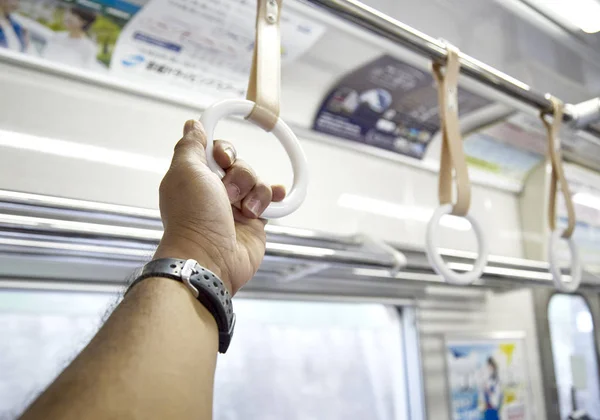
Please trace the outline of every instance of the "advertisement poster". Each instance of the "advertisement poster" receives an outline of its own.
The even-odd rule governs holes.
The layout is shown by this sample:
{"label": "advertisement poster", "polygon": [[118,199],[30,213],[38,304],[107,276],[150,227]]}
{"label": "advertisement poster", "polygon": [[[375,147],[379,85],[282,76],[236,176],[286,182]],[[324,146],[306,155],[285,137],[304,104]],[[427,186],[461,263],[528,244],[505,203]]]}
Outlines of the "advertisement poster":
{"label": "advertisement poster", "polygon": [[445,341],[446,351],[450,407],[453,420],[533,420],[532,412],[524,336],[516,333],[513,338],[486,338],[485,336],[469,338],[457,338],[447,337]]}
{"label": "advertisement poster", "polygon": [[[544,161],[548,147],[546,130],[539,117],[522,114],[518,114],[467,137],[464,142],[468,163],[472,166],[515,180],[523,182],[531,170]],[[589,143],[585,141],[575,132],[565,127],[561,132],[560,137],[563,150],[572,152],[584,156],[592,152]]]}
{"label": "advertisement poster", "polygon": [[[222,97],[237,97],[245,95],[251,64],[255,33],[256,2],[249,0],[151,0],[124,29],[117,43],[112,64],[112,73],[122,78],[160,83]],[[284,65],[296,59],[309,49],[324,33],[325,27],[286,10],[284,5],[284,12],[281,17],[282,49],[281,60]]]}
{"label": "advertisement poster", "polygon": [[545,159],[547,144],[542,122],[534,117],[515,115],[506,120],[486,128],[465,138],[464,143],[464,148],[467,159],[469,165],[504,177],[513,180],[523,182],[529,173],[533,169]]}
{"label": "advertisement poster", "polygon": [[115,45],[123,28],[141,8],[137,4],[119,0],[84,0],[80,1],[66,0],[7,0],[4,7],[7,18],[0,25],[0,46],[9,49],[81,69],[107,73],[109,70]]}
{"label": "advertisement poster", "polygon": [[[584,168],[573,165],[565,165],[565,172],[573,199],[577,221],[576,227],[573,233],[573,238],[578,247],[579,255],[585,270],[600,274],[600,176],[596,173]],[[564,230],[568,223],[566,208],[562,194],[557,194],[557,229]],[[571,254],[566,241],[559,241],[557,248],[559,259],[567,266],[571,261]]]}
{"label": "advertisement poster", "polygon": [[[109,74],[118,78],[155,85],[163,85],[188,93],[200,91],[205,95],[216,98],[244,96],[248,80],[254,44],[256,0],[2,0],[0,8],[5,17],[0,19],[0,47],[80,69]],[[284,65],[297,59],[319,40],[326,28],[284,8],[281,18],[282,42],[282,61]]]}
{"label": "advertisement poster", "polygon": [[[384,149],[419,159],[423,157],[433,136],[439,129],[438,99],[437,88],[430,72],[420,70],[406,64],[391,56],[385,55],[343,77],[324,99],[314,121],[313,128],[317,131]],[[471,93],[463,89],[458,90],[459,113],[463,115],[490,104],[489,100]]]}

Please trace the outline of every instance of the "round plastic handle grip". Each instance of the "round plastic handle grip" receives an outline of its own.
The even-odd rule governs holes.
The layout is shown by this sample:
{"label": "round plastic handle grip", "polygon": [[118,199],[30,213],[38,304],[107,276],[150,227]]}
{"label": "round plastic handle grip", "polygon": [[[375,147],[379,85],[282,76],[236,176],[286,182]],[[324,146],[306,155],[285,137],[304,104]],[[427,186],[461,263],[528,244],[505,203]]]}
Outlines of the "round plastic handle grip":
{"label": "round plastic handle grip", "polygon": [[[295,134],[283,120],[279,118],[272,132],[282,145],[290,159],[293,172],[293,183],[291,188],[283,201],[270,204],[261,216],[266,219],[279,218],[290,214],[297,210],[303,202],[307,194],[308,178],[307,160]],[[255,104],[251,101],[239,99],[229,99],[215,103],[204,111],[200,119],[204,127],[207,138],[207,146],[206,151],[208,167],[223,179],[225,173],[214,159],[213,150],[214,132],[217,122],[225,117],[233,115],[246,116],[251,112]]]}
{"label": "round plastic handle grip", "polygon": [[426,251],[429,261],[435,272],[444,278],[447,283],[458,285],[469,285],[481,277],[487,263],[488,255],[488,250],[483,231],[477,221],[469,215],[464,216],[470,222],[476,236],[478,245],[478,256],[472,270],[464,273],[458,273],[449,268],[445,263],[437,250],[437,230],[440,220],[443,215],[451,214],[453,208],[451,204],[446,204],[437,208],[434,213],[428,224],[426,234]]}
{"label": "round plastic handle grip", "polygon": [[571,277],[571,281],[567,283],[562,280],[562,274],[558,262],[559,260],[556,251],[556,244],[561,238],[562,233],[558,230],[554,230],[550,235],[548,243],[548,259],[551,274],[556,287],[560,291],[566,293],[571,293],[576,291],[581,283],[582,273],[582,267],[577,246],[572,238],[567,239],[571,255],[571,268],[570,273]]}

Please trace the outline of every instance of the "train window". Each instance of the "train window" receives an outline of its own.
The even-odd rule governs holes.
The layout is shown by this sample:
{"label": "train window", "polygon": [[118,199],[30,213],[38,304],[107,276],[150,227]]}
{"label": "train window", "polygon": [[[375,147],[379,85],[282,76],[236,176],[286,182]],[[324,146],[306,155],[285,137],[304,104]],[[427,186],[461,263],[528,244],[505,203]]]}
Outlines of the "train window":
{"label": "train window", "polygon": [[594,325],[590,309],[581,295],[554,294],[550,301],[548,311],[551,340],[561,419],[566,420],[573,411],[584,410],[588,416],[595,419],[600,418],[600,399],[599,376],[594,331]]}
{"label": "train window", "polygon": [[245,419],[326,419],[330,420],[355,419],[404,419],[407,405],[404,400],[401,340],[401,329],[397,313],[379,305],[311,302],[240,300],[237,305],[239,324],[230,353],[219,359],[215,401],[215,418],[222,420]]}
{"label": "train window", "polygon": [[[381,305],[339,303],[238,299],[236,303],[238,322],[234,339],[226,356],[218,358],[214,411],[216,420],[253,419],[369,419],[385,420],[408,419],[403,359],[402,330],[398,312]],[[43,389],[89,340],[100,324],[102,317],[116,300],[115,294],[20,291],[0,291],[0,372],[0,418],[13,418]]]}
{"label": "train window", "polygon": [[29,291],[0,291],[0,358],[0,419],[14,419],[28,405],[75,356],[87,343],[98,328],[103,316],[116,300],[116,295],[97,293],[47,292]]}

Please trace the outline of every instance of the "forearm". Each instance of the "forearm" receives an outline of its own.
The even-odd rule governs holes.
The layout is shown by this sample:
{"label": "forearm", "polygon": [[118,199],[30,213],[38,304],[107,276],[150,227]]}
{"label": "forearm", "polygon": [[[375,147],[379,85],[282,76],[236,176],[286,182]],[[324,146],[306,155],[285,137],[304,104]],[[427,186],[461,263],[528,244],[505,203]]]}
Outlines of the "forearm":
{"label": "forearm", "polygon": [[132,289],[91,342],[77,358],[25,413],[23,419],[101,419],[112,418],[127,419],[168,418],[181,419],[194,418],[203,420],[212,418],[212,395],[218,343],[218,330],[213,315],[192,296],[182,283],[168,279],[147,279]]}

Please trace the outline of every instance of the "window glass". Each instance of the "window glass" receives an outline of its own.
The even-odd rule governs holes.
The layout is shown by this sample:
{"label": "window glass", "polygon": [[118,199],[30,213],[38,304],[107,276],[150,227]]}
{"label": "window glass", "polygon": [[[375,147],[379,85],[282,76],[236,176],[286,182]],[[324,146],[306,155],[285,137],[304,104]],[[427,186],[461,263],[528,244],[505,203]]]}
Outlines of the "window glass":
{"label": "window glass", "polygon": [[[216,377],[215,420],[324,419],[355,419],[394,420],[407,418],[402,359],[401,330],[397,312],[380,305],[236,299],[238,321],[233,341],[227,355],[219,357]],[[103,317],[117,301],[117,296],[108,294],[19,291],[0,291],[0,418],[14,418],[70,361],[89,340],[99,326]]]}
{"label": "window glass", "polygon": [[561,419],[566,420],[573,411],[584,410],[591,418],[600,419],[600,399],[599,378],[594,337],[594,326],[590,310],[583,297],[577,295],[555,294],[550,301],[548,312],[553,356]]}
{"label": "window glass", "polygon": [[116,302],[115,295],[76,293],[17,291],[0,291],[0,359],[0,418],[13,418],[72,360],[79,350],[83,348],[97,329],[102,318],[112,302]]}

